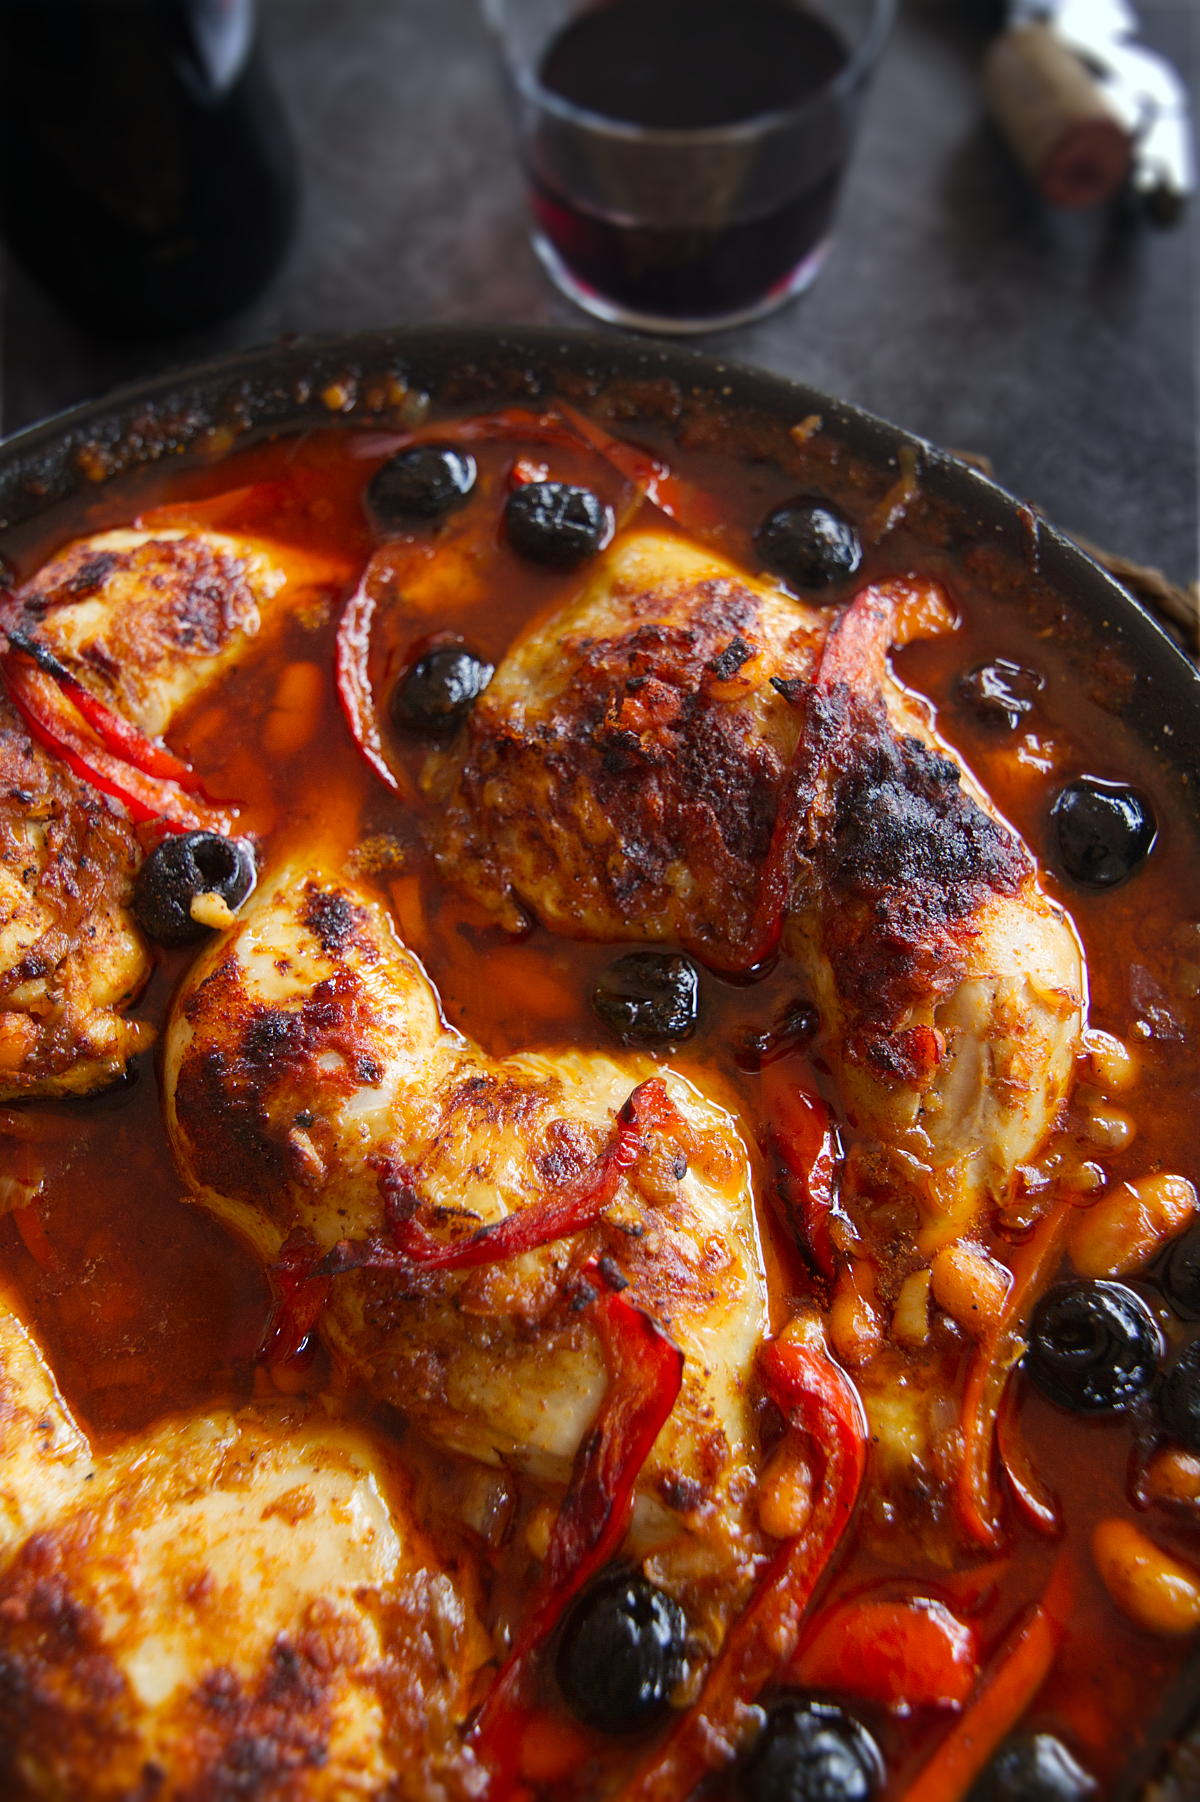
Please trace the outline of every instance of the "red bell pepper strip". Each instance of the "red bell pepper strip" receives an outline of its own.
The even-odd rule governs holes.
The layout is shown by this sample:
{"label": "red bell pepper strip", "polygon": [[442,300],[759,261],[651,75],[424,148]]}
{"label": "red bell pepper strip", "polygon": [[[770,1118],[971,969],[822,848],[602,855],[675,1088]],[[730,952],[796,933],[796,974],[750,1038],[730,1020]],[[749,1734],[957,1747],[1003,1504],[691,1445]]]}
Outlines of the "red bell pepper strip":
{"label": "red bell pepper strip", "polygon": [[732,1761],[747,1709],[795,1650],[806,1608],[849,1523],[863,1479],[868,1425],[858,1394],[848,1377],[828,1354],[816,1321],[796,1321],[775,1341],[760,1348],[759,1361],[766,1388],[793,1430],[806,1436],[813,1459],[824,1466],[813,1486],[817,1501],[802,1533],[779,1547],[750,1602],[732,1626],[696,1702],[644,1762],[622,1793],[622,1802],[680,1802],[720,1763]]}
{"label": "red bell pepper strip", "polygon": [[867,1698],[903,1715],[922,1705],[959,1709],[970,1699],[978,1673],[976,1636],[972,1628],[935,1600],[919,1598],[906,1602],[876,1600],[847,1603],[833,1608],[816,1624],[812,1635],[792,1663],[792,1675],[804,1688],[837,1690]]}
{"label": "red bell pepper strip", "polygon": [[228,817],[203,801],[186,797],[176,783],[146,773],[104,749],[98,741],[84,736],[71,719],[73,711],[52,678],[8,655],[0,656],[0,673],[10,696],[29,728],[31,735],[98,791],[123,803],[134,823],[159,822],[166,830],[180,833],[202,828],[222,830],[228,826]]}
{"label": "red bell pepper strip", "polygon": [[435,1237],[411,1217],[417,1201],[408,1175],[383,1174],[380,1183],[388,1213],[388,1239],[340,1242],[321,1267],[322,1274],[335,1275],[354,1268],[461,1270],[510,1258],[578,1232],[591,1225],[613,1201],[621,1177],[631,1169],[646,1142],[646,1132],[682,1122],[661,1080],[655,1078],[636,1086],[620,1110],[609,1143],[592,1170],[548,1197],[531,1203],[501,1220],[479,1228],[464,1240],[446,1241]]}
{"label": "red bell pepper strip", "polygon": [[615,438],[567,404],[557,400],[542,411],[517,407],[505,408],[491,414],[430,423],[387,439],[392,454],[419,442],[476,442],[512,439],[577,447],[581,443],[604,457],[627,480],[645,490],[662,468],[648,453]]}
{"label": "red bell pepper strip", "polygon": [[471,1741],[476,1757],[489,1774],[488,1802],[504,1802],[520,1785],[520,1744],[536,1711],[522,1691],[532,1655],[549,1639],[576,1593],[618,1552],[632,1513],[636,1481],[680,1392],[684,1355],[649,1316],[629,1301],[611,1275],[593,1260],[583,1271],[593,1295],[586,1312],[601,1339],[610,1379],[594,1423],[579,1447],[549,1545],[544,1570],[519,1638],[473,1726]]}
{"label": "red bell pepper strip", "polygon": [[270,1273],[275,1294],[275,1303],[258,1356],[260,1362],[278,1366],[296,1357],[301,1351],[327,1300],[331,1284],[331,1277],[317,1272],[317,1246],[302,1229],[295,1229],[282,1246],[279,1258]]}
{"label": "red bell pepper strip", "polygon": [[365,575],[344,609],[337,631],[335,655],[335,680],[339,701],[351,735],[361,755],[389,788],[398,793],[400,785],[385,758],[376,719],[369,665],[371,628],[376,604]]}
{"label": "red bell pepper strip", "polygon": [[776,1187],[791,1216],[796,1219],[804,1241],[822,1275],[832,1279],[834,1272],[833,1248],[830,1236],[830,1220],[836,1206],[834,1179],[834,1145],[828,1110],[821,1099],[803,1089],[786,1069],[769,1066],[762,1072],[763,1103],[767,1118],[768,1144],[784,1167]]}
{"label": "red bell pepper strip", "polygon": [[648,452],[614,436],[565,401],[555,400],[542,412],[510,406],[493,414],[464,419],[435,422],[387,439],[391,454],[418,442],[463,442],[516,439],[528,442],[590,448],[604,459],[632,486],[638,498],[645,498],[672,517],[690,495],[690,486],[679,481],[661,461]]}
{"label": "red bell pepper strip", "polygon": [[961,1414],[964,1454],[956,1485],[956,1505],[961,1522],[972,1538],[992,1550],[1000,1550],[1003,1540],[992,1481],[992,1455],[998,1413],[1010,1373],[1025,1349],[1020,1335],[1031,1308],[1060,1261],[1070,1220],[1070,1205],[1062,1203],[1036,1227],[1028,1242],[1013,1257],[1013,1280],[997,1322],[977,1347],[964,1390]]}
{"label": "red bell pepper strip", "polygon": [[903,1802],[961,1802],[997,1747],[1024,1714],[1051,1669],[1063,1637],[1062,1627],[1045,1605],[1037,1605],[1011,1639],[972,1704],[947,1735],[904,1796]]}
{"label": "red bell pepper strip", "polygon": [[750,971],[772,959],[778,948],[793,882],[796,857],[820,797],[836,780],[839,755],[850,730],[838,694],[851,693],[865,699],[877,696],[886,672],[886,654],[893,635],[896,610],[902,603],[915,601],[931,585],[903,578],[863,587],[830,629],[813,682],[801,695],[805,711],[800,737],[781,793],[754,919],[745,946],[721,960],[706,952],[705,960],[711,967],[731,973]]}
{"label": "red bell pepper strip", "polygon": [[61,661],[34,639],[14,628],[8,628],[6,634],[10,645],[30,658],[44,674],[49,676],[97,735],[105,749],[147,774],[174,782],[189,792],[203,793],[201,782],[190,767],[161,746],[156,745],[87,690]]}

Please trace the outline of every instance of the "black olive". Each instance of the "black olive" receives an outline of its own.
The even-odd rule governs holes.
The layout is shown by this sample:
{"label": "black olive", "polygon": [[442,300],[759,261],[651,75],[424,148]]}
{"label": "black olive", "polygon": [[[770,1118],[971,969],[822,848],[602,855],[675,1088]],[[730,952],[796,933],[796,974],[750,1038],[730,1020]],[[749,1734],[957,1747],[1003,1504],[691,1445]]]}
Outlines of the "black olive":
{"label": "black olive", "polygon": [[776,509],[762,524],[755,536],[764,560],[794,587],[816,589],[828,587],[853,575],[862,560],[861,544],[855,526],[827,502],[809,498],[799,498]]}
{"label": "black olive", "polygon": [[591,1007],[603,1023],[626,1044],[659,1045],[691,1038],[697,1021],[699,999],[697,970],[687,958],[677,953],[633,952],[618,959],[605,969],[591,995]]}
{"label": "black olive", "polygon": [[966,1802],[1084,1802],[1097,1794],[1098,1784],[1076,1761],[1058,1739],[1046,1732],[1011,1738],[993,1758],[968,1793]]}
{"label": "black olive", "polygon": [[1195,1227],[1176,1242],[1169,1253],[1160,1274],[1160,1283],[1175,1312],[1188,1321],[1200,1320],[1200,1227]]}
{"label": "black olive", "polygon": [[231,910],[236,909],[256,885],[256,869],[252,848],[246,840],[228,838],[212,832],[196,831],[165,839],[143,865],[134,888],[134,912],[146,935],[171,948],[202,940],[211,929],[191,916],[190,907],[194,897],[210,892],[219,895]]}
{"label": "black olive", "polygon": [[1150,1390],[1163,1349],[1160,1331],[1148,1307],[1135,1292],[1121,1284],[1105,1281],[1077,1281],[1057,1284],[1038,1303],[1031,1320],[1026,1367],[1033,1382],[1048,1398],[1077,1413],[1103,1413],[1127,1408]]}
{"label": "black olive", "polygon": [[1062,867],[1073,879],[1084,886],[1106,888],[1127,879],[1152,850],[1157,834],[1157,822],[1149,801],[1129,786],[1083,777],[1061,790],[1052,810]]}
{"label": "black olive", "polygon": [[1032,709],[1035,695],[1045,686],[1045,679],[1040,673],[1004,659],[996,660],[976,667],[961,677],[958,684],[958,695],[984,724],[1007,727],[1014,731],[1024,715]]}
{"label": "black olive", "polygon": [[451,736],[467,717],[475,701],[488,685],[494,672],[494,666],[482,660],[461,645],[445,645],[432,650],[417,660],[396,685],[391,699],[391,717],[397,728],[407,728],[437,737]]}
{"label": "black olive", "polygon": [[534,561],[557,568],[571,568],[604,547],[611,537],[614,523],[612,513],[591,490],[555,482],[528,483],[513,491],[505,507],[506,536],[515,550]]}
{"label": "black olive", "polygon": [[1200,1341],[1194,1341],[1183,1349],[1168,1371],[1162,1390],[1159,1403],[1161,1415],[1171,1435],[1190,1450],[1200,1451]]}
{"label": "black olive", "polygon": [[437,519],[464,503],[476,481],[476,464],[471,454],[447,445],[425,444],[409,447],[380,467],[370,481],[366,493],[366,505],[375,525],[384,532],[397,530],[410,522]]}
{"label": "black olive", "polygon": [[576,1600],[567,1617],[560,1642],[556,1667],[560,1688],[571,1711],[584,1724],[609,1734],[632,1733],[653,1725],[667,1711],[671,1691],[684,1675],[686,1620],[678,1606],[636,1571],[621,1568],[605,1573]]}
{"label": "black olive", "polygon": [[772,1706],[761,1734],[737,1776],[737,1792],[744,1802],[868,1802],[881,1788],[884,1776],[883,1760],[873,1739],[857,1720],[832,1704],[801,1698],[789,1698]]}

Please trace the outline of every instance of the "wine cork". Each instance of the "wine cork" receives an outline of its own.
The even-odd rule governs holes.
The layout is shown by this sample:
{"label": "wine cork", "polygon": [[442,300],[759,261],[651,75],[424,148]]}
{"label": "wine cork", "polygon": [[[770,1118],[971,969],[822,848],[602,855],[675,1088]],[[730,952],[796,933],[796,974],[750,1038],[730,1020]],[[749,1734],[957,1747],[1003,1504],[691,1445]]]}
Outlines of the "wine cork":
{"label": "wine cork", "polygon": [[983,85],[987,100],[1011,147],[1044,197],[1054,205],[1066,208],[1085,208],[1113,196],[1127,178],[1131,164],[1132,137],[1084,65],[1045,23],[1039,22],[1008,30],[993,41],[983,64]]}

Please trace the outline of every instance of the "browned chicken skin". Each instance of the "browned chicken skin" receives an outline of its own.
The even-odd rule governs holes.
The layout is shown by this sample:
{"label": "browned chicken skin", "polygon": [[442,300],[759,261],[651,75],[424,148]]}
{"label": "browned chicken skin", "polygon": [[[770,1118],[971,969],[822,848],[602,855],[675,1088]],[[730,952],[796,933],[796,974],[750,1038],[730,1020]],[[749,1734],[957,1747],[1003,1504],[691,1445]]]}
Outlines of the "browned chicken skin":
{"label": "browned chicken skin", "polygon": [[902,584],[864,592],[847,612],[823,615],[672,534],[640,530],[614,542],[571,602],[516,643],[454,746],[429,758],[425,774],[438,870],[512,926],[527,908],[552,928],[582,937],[678,940],[702,962],[735,971],[782,950],[806,979],[822,1020],[821,1048],[855,1139],[839,1181],[843,1214],[832,1222],[833,1342],[857,1371],[883,1462],[899,1486],[930,1484],[931,1414],[946,1373],[925,1355],[932,1282],[961,1297],[981,1275],[1001,1294],[1008,1274],[988,1256],[995,1207],[1009,1202],[1021,1168],[1048,1138],[1071,1081],[1083,1023],[1083,963],[1071,925],[1041,892],[1031,858],[934,734],[920,705],[896,684],[885,659],[889,644],[954,623],[936,588]]}
{"label": "browned chicken skin", "polygon": [[153,1042],[153,1028],[123,1016],[145,982],[150,962],[130,917],[133,883],[143,853],[133,828],[58,759],[33,742],[8,698],[0,693],[0,1096],[7,1099],[52,1093],[85,1093],[119,1076],[130,1056]]}
{"label": "browned chicken skin", "polygon": [[38,1348],[6,1300],[0,1299],[0,1791],[14,1802],[125,1802],[141,1796],[171,1802],[250,1794],[264,1802],[344,1802],[351,1797],[428,1797],[454,1758],[470,1680],[491,1649],[474,1616],[471,1587],[444,1568],[413,1518],[406,1481],[394,1459],[363,1430],[293,1406],[221,1408],[168,1420],[105,1455],[96,1455],[59,1396]]}
{"label": "browned chicken skin", "polygon": [[[150,973],[151,956],[132,918],[132,887],[144,850],[123,809],[35,739],[8,695],[0,694],[0,1099],[87,1093],[121,1075],[131,1055],[152,1043],[153,1028],[124,1018]],[[287,611],[302,607],[334,572],[323,561],[273,545],[204,531],[169,528],[156,533],[119,529],[68,545],[0,608],[0,631],[16,630],[54,657],[98,699],[152,740],[158,738],[197,691],[265,641]],[[54,694],[50,677],[37,674],[45,695]],[[72,714],[74,726],[91,739],[82,721]]]}
{"label": "browned chicken skin", "polygon": [[617,542],[597,566],[579,597],[513,647],[453,749],[430,758],[424,784],[436,804],[431,829],[439,870],[513,926],[527,907],[552,928],[584,937],[674,939],[715,968],[737,968],[753,938],[789,779],[797,834],[787,870],[777,870],[785,948],[812,984],[850,1121],[943,1174],[969,1160],[971,1170],[937,1180],[995,1198],[1046,1133],[1065,1088],[1081,1023],[1083,987],[1079,949],[1065,918],[1042,897],[1030,858],[933,735],[924,714],[891,678],[882,653],[907,628],[887,611],[867,633],[848,616],[831,632],[829,618],[675,537],[644,531]]}
{"label": "browned chicken skin", "polygon": [[385,1233],[388,1186],[403,1172],[410,1217],[448,1243],[515,1216],[589,1173],[611,1137],[616,1116],[638,1084],[657,1079],[669,1104],[666,1124],[650,1132],[601,1213],[587,1228],[473,1270],[349,1267],[332,1279],[321,1327],[339,1356],[380,1396],[405,1412],[442,1444],[487,1463],[515,1462],[541,1482],[565,1483],[611,1380],[603,1346],[581,1304],[588,1258],[606,1254],[633,1302],[654,1317],[684,1353],[683,1388],[643,1470],[635,1526],[644,1551],[703,1562],[737,1589],[761,1544],[754,1525],[753,1472],[761,1457],[754,1411],[753,1355],[768,1323],[748,1153],[730,1115],[680,1077],[640,1056],[551,1049],[494,1060],[443,1023],[429,981],[370,895],[307,861],[267,876],[237,925],[198,961],[178,997],[168,1030],[164,1074],[168,1125],[178,1165],[194,1199],[217,1214],[270,1266],[297,1232],[313,1245],[314,1260]]}

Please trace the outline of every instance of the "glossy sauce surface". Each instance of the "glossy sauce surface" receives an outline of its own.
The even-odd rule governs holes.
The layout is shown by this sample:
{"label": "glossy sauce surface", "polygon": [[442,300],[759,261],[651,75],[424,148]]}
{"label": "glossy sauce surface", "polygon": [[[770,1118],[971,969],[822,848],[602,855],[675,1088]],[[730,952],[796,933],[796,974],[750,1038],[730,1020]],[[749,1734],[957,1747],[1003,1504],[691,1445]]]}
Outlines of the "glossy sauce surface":
{"label": "glossy sauce surface", "polygon": [[[1136,702],[1079,633],[994,559],[935,550],[899,529],[868,554],[862,578],[917,569],[943,579],[962,615],[959,631],[898,652],[896,674],[933,705],[937,726],[1038,858],[1046,889],[1071,912],[1087,952],[1091,1021],[1135,1048],[1139,1079],[1121,1102],[1138,1124],[1128,1148],[1095,1152],[1111,1184],[1161,1169],[1200,1178],[1194,1147],[1200,852],[1170,775],[1136,733]],[[29,1248],[10,1216],[0,1220],[0,1255],[19,1285],[67,1399],[97,1434],[121,1433],[210,1397],[269,1392],[272,1378],[254,1361],[268,1311],[267,1285],[249,1258],[181,1195],[161,1125],[154,1066],[146,1059],[133,1082],[87,1103],[20,1109],[0,1118],[4,1146],[46,1171],[39,1209],[47,1243]],[[272,846],[303,838],[306,823],[338,818],[348,846],[375,841],[374,880],[437,987],[446,1016],[493,1053],[564,1044],[614,1046],[587,1002],[601,970],[630,947],[574,942],[535,928],[517,942],[436,879],[421,841],[420,740],[391,740],[407,792],[393,796],[359,757],[343,722],[333,685],[333,637],[344,592],[330,592],[325,616],[291,623],[282,640],[198,700],[169,736],[216,795],[238,798],[242,825]],[[1144,1635],[1113,1608],[1088,1552],[1095,1522],[1114,1515],[1135,1519],[1183,1559],[1200,1559],[1195,1519],[1132,1507],[1130,1483],[1144,1458],[1135,1421],[1083,1421],[1022,1385],[1021,1417],[1033,1460],[1063,1505],[1064,1538],[1040,1539],[1008,1507],[1009,1554],[931,1565],[913,1520],[868,1493],[821,1597],[923,1595],[943,1601],[975,1625],[986,1662],[1066,1551],[1073,1596],[1066,1644],[1025,1725],[1057,1731],[1101,1780],[1121,1769],[1187,1645]],[[390,448],[386,435],[332,430],[247,448],[215,466],[152,472],[111,488],[22,547],[22,577],[67,539],[173,504],[196,521],[338,551],[357,569],[373,550],[361,490]],[[384,731],[389,690],[415,642],[446,628],[495,664],[520,632],[573,590],[577,576],[534,568],[500,545],[494,528],[515,448],[509,443],[479,446],[480,483],[467,511],[391,541],[400,598],[382,622],[374,665]],[[1049,811],[1060,788],[1081,773],[1135,784],[1152,798],[1161,830],[1152,858],[1129,882],[1111,891],[1083,892],[1055,868]],[[745,1047],[806,991],[784,959],[759,982],[739,987],[701,971],[699,1031],[671,1060],[739,1107],[749,1142],[764,1123],[763,1081]],[[753,528],[796,487],[777,467],[666,445],[655,446],[693,486],[689,525],[722,554],[757,571]],[[471,1540],[492,1583],[491,1613],[499,1641],[512,1629],[528,1574],[518,1524],[532,1500],[514,1478],[489,1523],[482,1502]],[[865,1702],[849,1703],[881,1743],[896,1799],[953,1717],[934,1708],[897,1718]],[[1015,730],[987,718],[959,690],[963,674],[1001,656],[1045,678]],[[460,1536],[476,1473],[405,1433],[402,1444],[448,1542]],[[777,1326],[813,1281],[762,1180],[760,1207]],[[469,529],[468,572],[455,603],[420,585],[446,541]],[[159,1023],[188,956],[164,955],[136,1013]],[[339,1408],[371,1410],[319,1353],[305,1382]],[[590,452],[528,449],[560,479],[599,482]],[[1189,1334],[1149,1279],[1134,1278],[1174,1344]],[[939,1346],[948,1387],[958,1381],[969,1348],[949,1334]],[[806,1054],[836,1109],[816,1038]],[[864,507],[852,488],[838,497],[836,463],[829,487],[853,515]],[[297,691],[308,696],[300,717],[280,701]],[[401,1435],[402,1423],[382,1411],[381,1430]],[[569,1798],[569,1777],[550,1787]]]}

